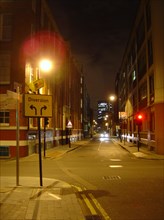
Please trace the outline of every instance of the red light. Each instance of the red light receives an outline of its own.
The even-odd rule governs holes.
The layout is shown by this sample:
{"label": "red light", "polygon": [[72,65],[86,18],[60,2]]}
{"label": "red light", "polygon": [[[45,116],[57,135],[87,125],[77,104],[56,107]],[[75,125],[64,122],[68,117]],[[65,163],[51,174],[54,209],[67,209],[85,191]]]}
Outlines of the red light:
{"label": "red light", "polygon": [[143,115],[141,114],[137,114],[136,117],[135,122],[136,124],[141,126],[143,121]]}
{"label": "red light", "polygon": [[143,116],[142,118],[142,115],[138,115],[137,118],[140,120],[142,120]]}

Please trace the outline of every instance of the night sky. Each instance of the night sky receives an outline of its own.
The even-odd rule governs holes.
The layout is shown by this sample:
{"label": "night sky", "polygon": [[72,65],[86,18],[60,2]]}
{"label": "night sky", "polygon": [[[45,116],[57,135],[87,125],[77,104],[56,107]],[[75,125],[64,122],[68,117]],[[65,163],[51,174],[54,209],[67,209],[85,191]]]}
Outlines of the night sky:
{"label": "night sky", "polygon": [[91,99],[91,108],[96,109],[98,99],[99,100],[107,100],[110,95],[114,93],[115,89],[115,78],[116,74],[119,70],[128,39],[135,17],[139,0],[48,0],[51,6],[56,22],[64,39],[70,43],[71,51],[77,62],[83,66],[84,75],[86,80],[87,89]]}

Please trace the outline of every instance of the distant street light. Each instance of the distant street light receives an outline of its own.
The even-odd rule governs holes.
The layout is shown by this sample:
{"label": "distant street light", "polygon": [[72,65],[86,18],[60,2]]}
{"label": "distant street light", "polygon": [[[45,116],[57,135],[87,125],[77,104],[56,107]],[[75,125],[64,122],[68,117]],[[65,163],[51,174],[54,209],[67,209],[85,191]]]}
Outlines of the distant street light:
{"label": "distant street light", "polygon": [[112,95],[109,97],[110,101],[115,101],[116,97],[113,95]]}

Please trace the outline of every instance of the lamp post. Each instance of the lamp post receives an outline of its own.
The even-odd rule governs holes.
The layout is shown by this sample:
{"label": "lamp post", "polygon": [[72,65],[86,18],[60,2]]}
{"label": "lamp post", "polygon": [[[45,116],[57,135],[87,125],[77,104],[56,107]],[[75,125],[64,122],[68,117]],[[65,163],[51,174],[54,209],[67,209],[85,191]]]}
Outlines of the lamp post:
{"label": "lamp post", "polygon": [[[39,164],[40,180],[40,186],[43,186],[42,177],[42,161],[41,146],[41,125],[40,121],[41,117],[38,117],[38,137],[39,143],[38,141],[39,147],[38,145],[39,150],[38,148],[39,152]],[[40,74],[41,70],[45,72],[47,72],[51,69],[52,65],[50,61],[45,59],[43,61],[42,59],[39,63],[39,68],[37,74],[38,72],[37,77],[39,81],[40,78]],[[38,96],[40,93],[39,88],[38,90]]]}
{"label": "lamp post", "polygon": [[114,95],[110,95],[109,98],[110,102],[109,103],[109,110],[110,118],[109,116],[110,120],[109,118],[110,122],[110,135],[113,135],[113,111],[111,111],[110,106],[110,104],[116,100],[116,96]]}

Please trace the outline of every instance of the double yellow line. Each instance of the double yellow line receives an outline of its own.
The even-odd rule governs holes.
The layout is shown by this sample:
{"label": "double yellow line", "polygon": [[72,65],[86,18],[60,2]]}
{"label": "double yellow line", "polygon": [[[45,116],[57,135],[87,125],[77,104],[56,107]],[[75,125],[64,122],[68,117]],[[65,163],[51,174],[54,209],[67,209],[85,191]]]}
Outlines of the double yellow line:
{"label": "double yellow line", "polygon": [[[87,197],[86,195],[83,191],[87,190],[84,187],[84,190],[81,189],[83,188],[76,186],[73,185],[73,187],[75,187],[77,189],[86,205],[90,211],[92,215],[98,215],[97,211],[95,209],[92,204],[93,203],[101,215],[103,216],[104,220],[111,220],[111,219],[103,208],[97,200],[93,195],[92,193],[87,193]],[[90,202],[91,200],[92,202],[92,203]]]}

